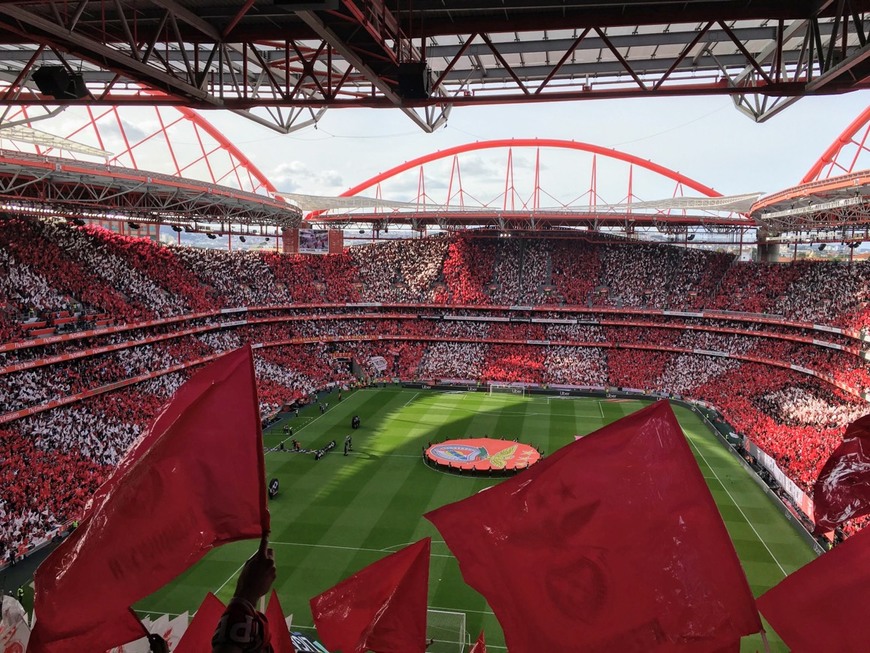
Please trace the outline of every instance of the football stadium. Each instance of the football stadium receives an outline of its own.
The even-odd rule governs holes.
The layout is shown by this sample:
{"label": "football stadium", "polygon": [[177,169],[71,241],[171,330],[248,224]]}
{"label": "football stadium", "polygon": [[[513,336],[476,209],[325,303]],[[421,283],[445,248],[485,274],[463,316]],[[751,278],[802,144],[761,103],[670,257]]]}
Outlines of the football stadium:
{"label": "football stadium", "polygon": [[866,651],[870,494],[870,126],[870,13],[862,2],[576,2],[313,0],[52,2],[13,0],[0,4],[0,196],[0,653],[292,652],[357,653]]}

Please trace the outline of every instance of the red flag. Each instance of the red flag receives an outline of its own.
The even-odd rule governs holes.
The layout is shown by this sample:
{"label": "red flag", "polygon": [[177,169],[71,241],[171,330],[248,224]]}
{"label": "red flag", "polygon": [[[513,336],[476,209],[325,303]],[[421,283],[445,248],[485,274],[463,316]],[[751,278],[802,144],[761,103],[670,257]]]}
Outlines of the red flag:
{"label": "red flag", "polygon": [[762,630],[750,589],[719,513],[668,402],[658,402],[564,447],[537,465],[489,490],[426,514],[458,559],[464,579],[487,599],[503,628],[510,653],[597,651],[711,652],[738,642],[741,636]]}
{"label": "red flag", "polygon": [[833,452],[823,467],[814,485],[813,496],[814,505],[815,533],[820,534],[831,530],[846,521],[870,513],[870,414],[857,420],[847,428],[843,441]]}
{"label": "red flag", "polygon": [[291,636],[286,623],[285,617],[276,592],[273,590],[270,597],[265,614],[269,624],[270,639],[273,653],[295,653],[295,648],[292,642]]}
{"label": "red flag", "polygon": [[39,618],[30,643],[30,653],[77,653],[104,650],[140,637],[146,632],[128,606],[158,589],[193,564],[215,545],[242,539],[258,538],[269,529],[262,441],[251,349],[245,348],[222,356],[197,373],[179,389],[148,431],[132,447],[108,481],[98,489],[79,528],[49,556],[36,572],[35,608]]}
{"label": "red flag", "polygon": [[175,649],[172,653],[207,653],[211,651],[213,636],[226,606],[213,594],[209,592],[203,601]]}
{"label": "red flag", "polygon": [[477,640],[470,653],[487,653],[486,645],[485,640],[484,631],[481,631]]}
{"label": "red flag", "polygon": [[425,649],[428,578],[431,538],[425,538],[368,566],[310,601],[312,612],[317,630],[326,648],[344,653],[361,653],[370,650],[380,653],[422,653]]}
{"label": "red flag", "polygon": [[870,603],[870,528],[865,528],[842,544],[791,574],[757,600],[758,607],[779,635],[794,653],[816,653],[820,651],[836,651],[840,653],[864,653],[868,650],[867,607]]}

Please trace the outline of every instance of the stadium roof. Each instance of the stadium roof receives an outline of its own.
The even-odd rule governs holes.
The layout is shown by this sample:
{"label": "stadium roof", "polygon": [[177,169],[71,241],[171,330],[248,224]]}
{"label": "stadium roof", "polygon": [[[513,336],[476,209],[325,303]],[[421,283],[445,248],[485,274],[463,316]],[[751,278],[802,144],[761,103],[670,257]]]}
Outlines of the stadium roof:
{"label": "stadium roof", "polygon": [[268,225],[281,228],[298,226],[302,215],[298,208],[279,200],[227,187],[174,176],[52,157],[30,155],[18,152],[0,151],[0,210],[14,214],[64,216],[70,218],[117,218],[146,222],[198,224],[233,224],[247,227]]}
{"label": "stadium roof", "polygon": [[453,106],[500,103],[666,95],[728,94],[753,119],[763,121],[803,95],[840,93],[870,86],[870,52],[866,32],[866,3],[854,1],[764,0],[627,1],[513,0],[250,0],[240,3],[211,0],[84,0],[75,3],[35,0],[6,0],[0,4],[0,100],[5,104],[169,104],[234,110],[283,132],[314,124],[331,107],[398,107],[426,131],[442,125]]}
{"label": "stadium roof", "polygon": [[866,229],[870,218],[870,169],[841,176],[805,183],[761,199],[751,209],[751,216],[773,234],[804,231],[815,229]]}

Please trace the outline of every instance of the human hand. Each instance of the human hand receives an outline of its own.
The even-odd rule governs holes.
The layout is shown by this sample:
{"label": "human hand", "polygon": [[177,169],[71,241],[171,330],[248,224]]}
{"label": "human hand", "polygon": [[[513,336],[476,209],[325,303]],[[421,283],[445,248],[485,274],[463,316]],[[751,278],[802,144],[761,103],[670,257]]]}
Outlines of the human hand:
{"label": "human hand", "polygon": [[276,578],[276,570],[273,550],[268,547],[268,534],[265,534],[261,540],[258,550],[252,557],[247,560],[238,579],[234,596],[245,599],[255,606],[260,597],[265,596],[269,591]]}
{"label": "human hand", "polygon": [[149,645],[149,649],[151,653],[169,653],[169,649],[168,644],[164,638],[156,634],[149,634],[147,638]]}

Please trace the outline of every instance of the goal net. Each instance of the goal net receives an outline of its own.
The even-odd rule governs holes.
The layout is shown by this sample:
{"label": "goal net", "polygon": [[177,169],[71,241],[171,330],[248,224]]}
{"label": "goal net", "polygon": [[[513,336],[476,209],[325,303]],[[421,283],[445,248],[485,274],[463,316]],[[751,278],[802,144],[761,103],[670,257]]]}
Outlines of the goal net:
{"label": "goal net", "polygon": [[427,642],[431,640],[432,644],[426,649],[428,653],[463,653],[467,650],[468,636],[466,629],[466,613],[431,609],[427,609]]}
{"label": "goal net", "polygon": [[494,383],[489,384],[489,395],[498,394],[510,394],[524,396],[526,395],[526,390],[525,386],[506,383]]}

